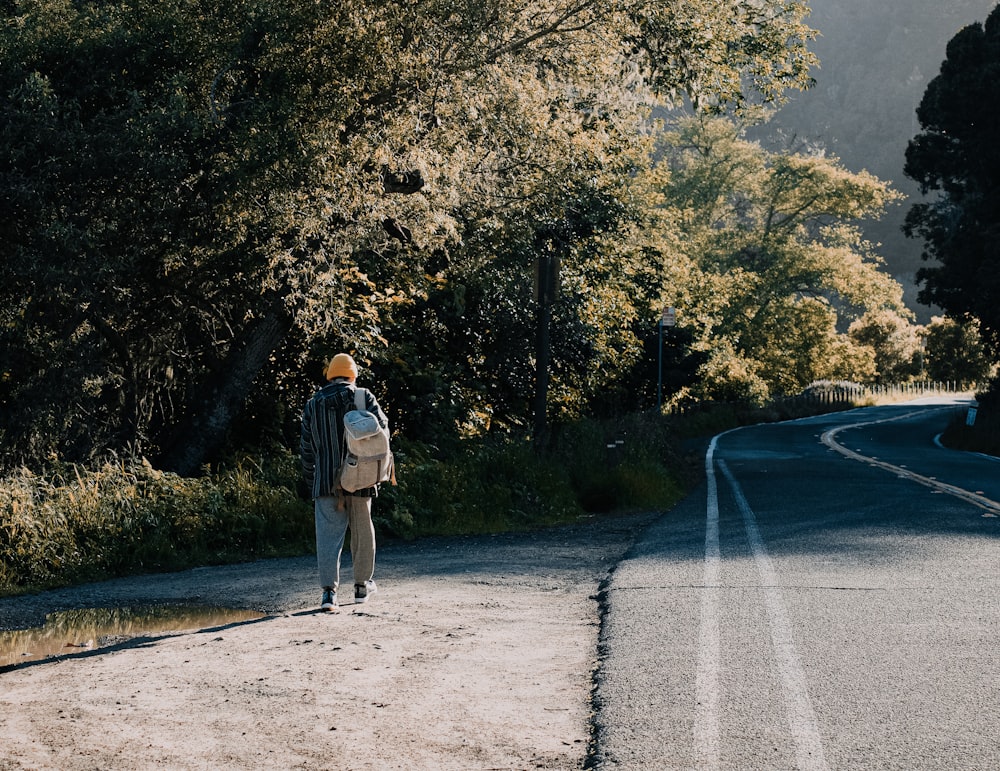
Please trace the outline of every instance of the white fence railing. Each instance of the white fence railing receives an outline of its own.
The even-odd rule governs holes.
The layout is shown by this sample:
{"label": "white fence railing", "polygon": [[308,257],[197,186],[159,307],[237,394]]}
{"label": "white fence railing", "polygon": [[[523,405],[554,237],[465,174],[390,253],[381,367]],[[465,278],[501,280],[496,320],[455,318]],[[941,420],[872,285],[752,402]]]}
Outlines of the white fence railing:
{"label": "white fence railing", "polygon": [[[980,385],[958,381],[934,382],[920,382],[893,384],[861,384],[845,382],[824,382],[812,384],[800,394],[772,397],[771,403],[776,406],[813,405],[834,407],[838,406],[874,404],[896,401],[903,401],[928,396],[973,395]],[[684,404],[668,404],[664,410],[667,414],[677,415],[701,411],[719,402],[692,402]]]}

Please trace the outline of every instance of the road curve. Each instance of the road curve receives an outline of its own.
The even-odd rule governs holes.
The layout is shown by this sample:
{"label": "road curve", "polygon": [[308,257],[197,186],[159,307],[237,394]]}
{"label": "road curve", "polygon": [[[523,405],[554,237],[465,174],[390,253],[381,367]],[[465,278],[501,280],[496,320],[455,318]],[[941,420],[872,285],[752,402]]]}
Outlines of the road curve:
{"label": "road curve", "polygon": [[736,430],[714,438],[706,455],[705,486],[653,524],[614,571],[606,584],[601,663],[596,677],[595,768],[664,769],[1000,769],[1000,741],[996,725],[1000,705],[1000,460],[944,449],[934,439],[963,403],[926,400]]}

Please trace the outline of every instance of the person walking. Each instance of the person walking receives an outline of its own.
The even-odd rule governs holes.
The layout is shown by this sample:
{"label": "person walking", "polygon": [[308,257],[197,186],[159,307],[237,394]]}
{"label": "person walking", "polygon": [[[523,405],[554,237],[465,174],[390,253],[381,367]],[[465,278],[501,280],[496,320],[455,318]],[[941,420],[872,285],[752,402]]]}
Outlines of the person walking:
{"label": "person walking", "polygon": [[[377,590],[374,575],[376,545],[374,528],[371,516],[373,499],[378,493],[377,486],[349,493],[339,487],[338,480],[344,447],[344,415],[355,408],[355,396],[358,368],[353,358],[345,353],[338,353],[329,363],[325,372],[327,384],[318,390],[304,407],[301,424],[301,461],[306,482],[314,503],[317,558],[320,584],[322,588],[321,610],[331,611],[337,607],[337,592],[340,581],[340,559],[348,527],[351,533],[350,545],[354,584],[354,603],[365,603]],[[388,429],[388,419],[371,392],[361,388],[364,394],[365,409],[374,414],[382,428]]]}

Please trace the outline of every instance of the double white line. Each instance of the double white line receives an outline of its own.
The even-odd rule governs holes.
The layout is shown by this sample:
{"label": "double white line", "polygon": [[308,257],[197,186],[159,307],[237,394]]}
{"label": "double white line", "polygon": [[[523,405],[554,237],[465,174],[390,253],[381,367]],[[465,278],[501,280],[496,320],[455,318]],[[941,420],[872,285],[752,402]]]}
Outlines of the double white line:
{"label": "double white line", "polygon": [[[795,748],[797,768],[825,771],[827,767],[820,736],[802,668],[796,651],[790,623],[778,585],[778,577],[761,537],[755,516],[741,488],[721,458],[718,465],[729,484],[742,514],[748,539],[760,577],[775,655],[775,667],[783,688],[788,725]],[[699,768],[719,768],[721,758],[719,721],[720,695],[719,677],[721,664],[718,608],[720,583],[719,510],[714,455],[720,434],[712,439],[706,454],[706,472],[708,484],[703,598],[701,612],[699,658],[696,676],[696,696],[697,706],[694,733],[695,754]]]}
{"label": "double white line", "polygon": [[[722,459],[718,459],[718,467],[728,482],[742,515],[748,539],[760,577],[775,654],[775,667],[783,689],[788,724],[795,749],[798,769],[827,770],[821,739],[803,671],[796,650],[790,624],[780,590],[778,577],[759,532],[755,516],[740,486]],[[694,748],[698,767],[711,769],[720,767],[720,708],[721,694],[719,680],[721,661],[719,619],[721,556],[719,542],[719,505],[715,455],[718,441],[725,433],[712,438],[706,455],[707,505],[704,574],[696,689],[697,708],[694,730]],[[850,424],[828,429],[821,437],[822,443],[844,456],[885,470],[974,504],[993,514],[1000,514],[1000,504],[982,495],[957,487],[849,449],[836,441],[836,434],[845,430],[905,419],[921,413],[910,412],[899,416]]]}

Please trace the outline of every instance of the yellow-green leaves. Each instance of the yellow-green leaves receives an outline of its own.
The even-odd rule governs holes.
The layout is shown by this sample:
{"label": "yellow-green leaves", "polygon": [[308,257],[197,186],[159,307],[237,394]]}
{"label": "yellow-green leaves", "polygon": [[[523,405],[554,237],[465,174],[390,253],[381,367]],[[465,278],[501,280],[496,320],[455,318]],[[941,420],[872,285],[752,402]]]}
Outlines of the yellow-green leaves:
{"label": "yellow-green leaves", "polygon": [[796,392],[817,378],[868,379],[874,375],[871,353],[858,350],[855,341],[844,334],[846,323],[868,310],[888,309],[903,313],[901,287],[883,272],[871,245],[862,240],[855,223],[860,217],[875,216],[900,196],[870,174],[847,172],[835,159],[814,154],[774,153],[741,137],[739,127],[726,119],[693,119],[681,121],[678,129],[666,136],[663,165],[671,170],[661,183],[660,218],[679,229],[682,239],[671,236],[673,248],[690,268],[678,293],[685,323],[695,328],[699,346],[712,353],[704,372],[706,393],[744,391],[753,395]]}

